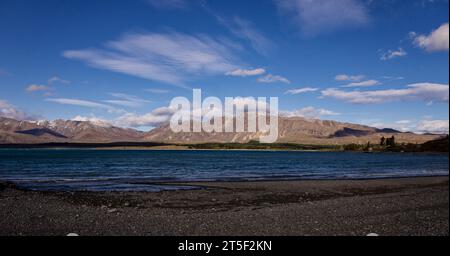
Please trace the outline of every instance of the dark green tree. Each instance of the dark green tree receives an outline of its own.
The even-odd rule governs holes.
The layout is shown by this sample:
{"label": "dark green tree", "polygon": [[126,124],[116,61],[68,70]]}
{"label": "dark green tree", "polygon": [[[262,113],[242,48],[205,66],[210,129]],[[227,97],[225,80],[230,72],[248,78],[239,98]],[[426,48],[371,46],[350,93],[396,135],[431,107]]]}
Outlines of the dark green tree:
{"label": "dark green tree", "polygon": [[395,136],[392,136],[391,139],[391,146],[394,147],[396,146],[396,143]]}
{"label": "dark green tree", "polygon": [[380,146],[385,146],[386,144],[386,138],[383,136],[380,140]]}
{"label": "dark green tree", "polygon": [[369,141],[364,149],[364,151],[369,152],[367,151],[372,151],[372,146],[370,142],[371,141]]}
{"label": "dark green tree", "polygon": [[385,141],[387,147],[395,147],[396,145],[395,136],[390,137],[392,138],[387,138],[386,141],[386,143]]}

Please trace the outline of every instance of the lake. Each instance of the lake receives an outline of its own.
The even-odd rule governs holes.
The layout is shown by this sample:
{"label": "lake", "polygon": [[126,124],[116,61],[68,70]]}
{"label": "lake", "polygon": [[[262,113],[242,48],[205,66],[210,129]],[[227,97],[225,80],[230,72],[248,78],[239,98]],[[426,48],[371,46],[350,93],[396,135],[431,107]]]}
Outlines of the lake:
{"label": "lake", "polygon": [[365,179],[448,175],[448,156],[443,154],[379,153],[370,154],[346,152],[309,152],[287,151],[182,151],[136,150],[22,149],[0,149],[0,180],[13,182],[20,187],[33,190],[62,191],[153,191],[180,189],[189,189],[193,187],[150,184],[152,183],[186,181],[243,181],[311,179]]}

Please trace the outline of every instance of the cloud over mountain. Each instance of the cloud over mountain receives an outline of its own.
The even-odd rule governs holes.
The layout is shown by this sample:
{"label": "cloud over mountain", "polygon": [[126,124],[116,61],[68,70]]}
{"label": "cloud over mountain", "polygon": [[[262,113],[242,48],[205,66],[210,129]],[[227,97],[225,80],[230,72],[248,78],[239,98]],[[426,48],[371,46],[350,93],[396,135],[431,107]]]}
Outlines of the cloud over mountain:
{"label": "cloud over mountain", "polygon": [[29,114],[19,109],[15,106],[9,103],[8,101],[4,100],[0,100],[0,117],[13,118],[11,119],[22,120],[34,120],[38,117]]}

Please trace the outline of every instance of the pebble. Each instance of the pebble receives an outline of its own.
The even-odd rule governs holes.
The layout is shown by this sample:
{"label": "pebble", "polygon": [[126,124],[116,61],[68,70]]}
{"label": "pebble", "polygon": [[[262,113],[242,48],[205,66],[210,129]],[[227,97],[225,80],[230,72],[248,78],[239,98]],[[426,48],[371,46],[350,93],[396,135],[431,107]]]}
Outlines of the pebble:
{"label": "pebble", "polygon": [[109,212],[107,213],[113,213],[117,212],[117,209],[111,209],[107,211]]}
{"label": "pebble", "polygon": [[80,236],[76,233],[70,233],[66,235],[69,237],[71,237]]}

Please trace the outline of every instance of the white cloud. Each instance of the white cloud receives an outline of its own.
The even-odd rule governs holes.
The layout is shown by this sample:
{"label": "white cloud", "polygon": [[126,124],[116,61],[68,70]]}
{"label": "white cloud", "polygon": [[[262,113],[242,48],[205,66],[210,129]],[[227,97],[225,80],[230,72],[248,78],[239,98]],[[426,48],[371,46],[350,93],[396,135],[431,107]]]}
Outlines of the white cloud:
{"label": "white cloud", "polygon": [[403,125],[412,123],[412,121],[410,120],[400,120],[395,122],[397,123],[395,124],[402,124]]}
{"label": "white cloud", "polygon": [[385,60],[389,60],[400,57],[403,57],[407,55],[407,53],[403,48],[399,48],[396,50],[388,50],[388,51],[381,54],[380,60],[387,61]]}
{"label": "white cloud", "polygon": [[341,75],[337,75],[335,78],[336,81],[347,81],[358,82],[364,79],[366,77],[363,75],[355,75],[339,74]]}
{"label": "white cloud", "polygon": [[106,127],[110,127],[112,126],[111,122],[105,119],[99,118],[92,115],[88,117],[78,115],[71,119],[73,121],[89,122],[99,126]]}
{"label": "white cloud", "polygon": [[118,99],[114,100],[105,100],[104,102],[106,103],[123,106],[128,107],[140,107],[147,103],[150,103],[150,101],[142,99],[136,96],[120,93],[110,93],[110,95]]}
{"label": "white cloud", "polygon": [[235,99],[234,97],[233,103],[236,108],[244,108],[249,105],[255,104],[259,105],[263,108],[265,108],[268,112],[269,110],[269,105],[265,102],[260,102],[260,104],[258,104],[258,99],[256,98],[257,99],[250,97],[236,97]]}
{"label": "white cloud", "polygon": [[56,76],[49,78],[48,81],[48,85],[31,84],[26,87],[28,88],[24,89],[29,93],[32,93],[40,91],[47,92],[43,95],[45,96],[49,96],[53,94],[51,91],[52,91],[52,85],[59,83],[60,84],[70,84],[71,82],[67,80],[61,79],[60,77]]}
{"label": "white cloud", "polygon": [[4,100],[0,100],[0,117],[4,117],[19,120],[36,120],[36,117],[18,109],[16,106],[10,104],[8,101]]}
{"label": "white cloud", "polygon": [[302,88],[294,89],[286,91],[286,95],[287,94],[295,95],[305,93],[318,91],[320,89],[316,88],[306,87],[304,88]]}
{"label": "white cloud", "polygon": [[383,129],[387,128],[396,130],[402,132],[415,132],[415,124],[413,123],[407,122],[409,123],[402,123],[398,121],[393,123],[387,123],[381,122],[377,120],[378,121],[366,123],[367,122],[360,122],[362,123],[368,125],[366,126],[374,127],[379,129]]}
{"label": "white cloud", "polygon": [[148,33],[144,34],[131,34],[124,37],[117,41],[108,42],[105,49],[91,49],[66,51],[62,54],[67,58],[81,60],[93,67],[130,75],[142,78],[166,83],[183,87],[186,87],[185,82],[197,76],[223,74],[239,68],[237,58],[234,52],[236,48],[232,46],[225,40],[217,40],[204,35],[193,36],[179,33],[160,34],[154,33]]}
{"label": "white cloud", "polygon": [[283,83],[290,84],[290,81],[288,79],[278,75],[276,75],[269,74],[265,76],[257,79],[258,82],[263,83],[275,83],[279,82]]}
{"label": "white cloud", "polygon": [[169,121],[171,117],[175,112],[175,110],[171,108],[167,107],[163,107],[156,109],[149,113],[143,115],[139,115],[134,113],[128,113],[116,119],[114,123],[120,126],[127,127],[136,127],[153,126],[157,126]]}
{"label": "white cloud", "polygon": [[109,105],[104,104],[91,101],[77,99],[59,98],[48,98],[50,99],[46,99],[46,101],[53,102],[65,105],[70,105],[83,107],[92,108],[102,109],[106,110],[111,113],[122,113],[125,111],[116,108]]}
{"label": "white cloud", "polygon": [[[121,127],[154,127],[169,122],[171,117],[176,111],[176,109],[169,107],[160,107],[148,113],[141,115],[134,113],[127,113],[109,122],[102,119],[99,120]],[[340,114],[333,111],[321,108],[317,109],[313,107],[307,107],[292,111],[280,111],[280,116],[291,117],[300,117],[317,119],[326,116],[335,116]],[[255,99],[250,97],[247,98],[243,97],[238,97],[233,100],[234,107],[245,107],[248,105],[252,105],[256,103]],[[221,111],[218,109],[212,109],[206,111],[202,109],[197,109],[192,112],[197,115],[201,113],[205,114],[214,111]],[[83,121],[96,120],[96,118],[91,118],[77,117],[77,119]],[[263,108],[268,109],[268,105],[263,103]],[[224,114],[222,109],[221,115]]]}
{"label": "white cloud", "polygon": [[[145,114],[127,113],[115,119],[111,122],[115,125],[123,127],[147,127],[158,126],[169,121],[172,116],[177,110],[171,107],[160,107],[150,112]],[[246,107],[257,103],[256,99],[249,97],[237,97],[233,99],[233,103],[236,108],[243,108],[247,111],[250,111]],[[195,119],[202,114],[210,113],[216,111],[222,111],[218,114],[225,114],[223,109],[214,108],[209,110],[199,109],[194,109],[193,111],[189,110],[189,114],[193,115],[194,120]],[[262,106],[263,108],[268,109],[267,103],[263,103]]]}
{"label": "white cloud", "polygon": [[394,129],[403,132],[426,133],[444,134],[449,132],[449,120],[438,120],[427,119],[423,120],[402,120],[396,121],[392,123],[388,123],[380,122],[380,120],[375,120],[368,122],[363,121],[362,123],[372,127],[379,128],[379,129],[388,128]]}
{"label": "white cloud", "polygon": [[281,116],[290,117],[299,117],[310,118],[319,119],[323,117],[324,116],[333,116],[340,115],[340,114],[330,110],[324,109],[317,109],[311,106],[292,111],[281,111],[280,114]]}
{"label": "white cloud", "polygon": [[65,80],[57,76],[53,76],[55,77],[51,77],[48,81],[48,84],[51,85],[56,83],[65,84],[69,84],[72,82],[68,80]]}
{"label": "white cloud", "polygon": [[354,0],[335,0],[331,1],[327,0],[276,0],[276,3],[281,11],[292,15],[295,21],[300,27],[302,32],[306,35],[312,36],[350,28],[355,28],[367,25],[370,19],[366,5],[362,1]]}
{"label": "white cloud", "polygon": [[449,120],[425,120],[421,122],[420,122],[416,128],[417,131],[424,133],[440,133],[438,134],[444,133],[448,134],[449,132]]}
{"label": "white cloud", "polygon": [[383,76],[380,78],[393,81],[396,80],[403,80],[406,78],[399,76]]}
{"label": "white cloud", "polygon": [[26,91],[30,93],[40,91],[49,91],[50,89],[50,88],[44,85],[30,84],[32,85],[29,85],[26,89]]}
{"label": "white cloud", "polygon": [[262,68],[258,68],[256,69],[249,69],[251,70],[243,69],[238,69],[231,71],[227,72],[226,75],[231,76],[241,76],[239,77],[255,76],[265,74],[266,70]]}
{"label": "white cloud", "polygon": [[371,104],[395,101],[418,100],[427,102],[431,101],[440,102],[449,102],[449,85],[429,83],[419,83],[417,84],[412,84],[403,89],[389,89],[385,90],[363,91],[358,90],[350,91],[344,91],[334,88],[330,88],[322,91],[322,98],[332,98],[355,104]]}
{"label": "white cloud", "polygon": [[349,88],[352,87],[367,87],[381,85],[381,83],[379,81],[375,80],[368,80],[360,82],[355,82],[342,86],[343,87]]}
{"label": "white cloud", "polygon": [[429,52],[442,51],[449,51],[449,23],[445,23],[437,29],[433,31],[428,35],[418,35],[417,33],[413,32],[410,33],[410,36],[413,40],[414,45],[423,49]]}

